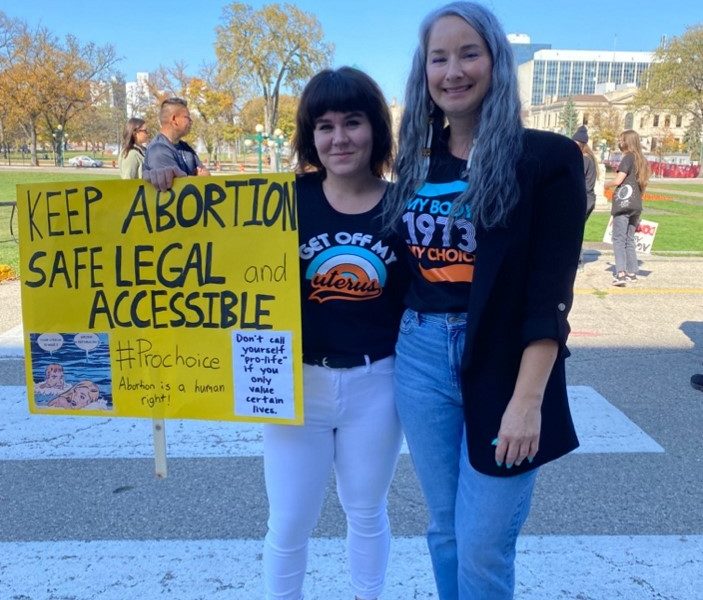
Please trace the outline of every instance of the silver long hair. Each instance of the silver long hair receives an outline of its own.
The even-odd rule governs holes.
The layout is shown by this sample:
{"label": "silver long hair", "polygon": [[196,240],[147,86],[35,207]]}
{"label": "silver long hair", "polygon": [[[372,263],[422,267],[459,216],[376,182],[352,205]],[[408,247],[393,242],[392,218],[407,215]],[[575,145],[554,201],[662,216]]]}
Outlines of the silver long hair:
{"label": "silver long hair", "polygon": [[444,113],[432,102],[428,89],[426,75],[427,47],[431,27],[442,17],[455,16],[462,18],[482,36],[490,52],[492,60],[491,84],[481,106],[474,135],[474,145],[468,177],[468,189],[455,199],[451,215],[463,214],[466,206],[470,206],[473,222],[487,228],[503,225],[519,197],[516,167],[521,151],[523,130],[520,115],[521,108],[513,53],[502,27],[494,15],[484,7],[472,2],[453,2],[430,13],[421,24],[419,32],[419,43],[414,55],[410,74],[406,83],[405,106],[399,133],[399,149],[395,167],[396,185],[392,194],[393,202],[386,203],[385,218],[389,227],[397,225],[406,203],[413,196],[428,174],[429,164],[428,155],[436,144],[445,122]]}

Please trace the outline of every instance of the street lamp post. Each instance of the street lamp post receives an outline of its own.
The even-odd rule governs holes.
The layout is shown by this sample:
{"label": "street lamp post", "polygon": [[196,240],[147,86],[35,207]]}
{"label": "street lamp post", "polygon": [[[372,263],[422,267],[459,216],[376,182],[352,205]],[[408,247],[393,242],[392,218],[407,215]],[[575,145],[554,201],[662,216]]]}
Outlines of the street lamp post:
{"label": "street lamp post", "polygon": [[246,164],[247,160],[247,156],[249,151],[253,145],[253,141],[251,139],[247,138],[244,141],[244,164]]}
{"label": "street lamp post", "polygon": [[54,140],[55,158],[55,162],[56,166],[63,167],[63,156],[64,134],[63,127],[59,124],[56,129],[56,131],[52,133]]}
{"label": "street lamp post", "polygon": [[248,136],[244,141],[244,145],[247,151],[256,144],[258,167],[258,173],[261,174],[263,170],[263,155],[265,150],[274,153],[271,157],[275,162],[274,171],[280,171],[280,167],[282,152],[282,148],[288,147],[288,143],[282,130],[276,129],[271,136],[264,133],[264,126],[258,123],[255,127],[255,134]]}
{"label": "street lamp post", "polygon": [[258,157],[258,173],[261,174],[262,172],[262,161],[263,147],[263,143],[265,136],[263,132],[264,130],[264,126],[258,123],[255,127],[256,134],[255,137],[257,143]]}
{"label": "street lamp post", "polygon": [[277,128],[273,133],[273,136],[270,142],[272,142],[272,146],[275,150],[276,164],[276,171],[282,171],[281,167],[282,147],[287,146],[287,142],[283,133],[281,129]]}

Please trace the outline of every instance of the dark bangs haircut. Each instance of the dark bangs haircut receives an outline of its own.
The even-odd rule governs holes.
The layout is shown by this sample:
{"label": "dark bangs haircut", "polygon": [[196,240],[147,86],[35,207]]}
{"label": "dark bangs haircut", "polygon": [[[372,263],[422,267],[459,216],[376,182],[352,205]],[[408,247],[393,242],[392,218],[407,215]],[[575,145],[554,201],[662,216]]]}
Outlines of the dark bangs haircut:
{"label": "dark bangs haircut", "polygon": [[370,163],[371,172],[379,178],[390,169],[392,158],[392,137],[390,112],[382,92],[376,82],[364,72],[351,67],[342,67],[336,70],[326,69],[316,74],[308,83],[302,93],[296,117],[296,132],[293,144],[298,158],[298,170],[304,172],[313,169],[324,172],[324,167],[321,163],[314,144],[315,121],[327,112],[363,112],[371,123],[373,144]]}

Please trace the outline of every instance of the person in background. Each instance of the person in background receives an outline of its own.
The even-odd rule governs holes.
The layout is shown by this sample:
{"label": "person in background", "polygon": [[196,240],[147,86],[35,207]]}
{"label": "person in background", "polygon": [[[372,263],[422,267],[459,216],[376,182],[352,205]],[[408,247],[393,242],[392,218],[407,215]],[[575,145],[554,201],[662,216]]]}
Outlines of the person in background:
{"label": "person in background", "polygon": [[586,191],[586,220],[595,208],[596,199],[595,194],[595,184],[598,178],[598,165],[596,157],[593,151],[588,144],[589,139],[587,127],[581,125],[576,131],[572,137],[579,147],[583,155],[584,172]]}
{"label": "person in background", "polygon": [[397,408],[429,512],[428,543],[440,600],[507,600],[513,597],[516,539],[529,511],[537,469],[579,446],[569,409],[565,377],[569,315],[586,211],[582,154],[566,136],[523,128],[513,52],[501,25],[488,9],[473,2],[455,2],[431,12],[422,23],[406,89],[405,110],[401,121],[395,186],[385,219],[388,226],[401,227],[411,266],[411,280],[396,350],[395,382]]}
{"label": "person in background", "polygon": [[189,134],[192,124],[192,120],[186,101],[179,98],[168,98],[162,102],[159,113],[160,131],[154,138],[147,148],[144,161],[142,178],[153,184],[162,191],[170,187],[174,177],[190,176],[194,175],[209,176],[210,172],[202,164],[194,149],[181,139]]}
{"label": "person in background", "polygon": [[[588,144],[589,139],[587,127],[582,125],[576,131],[572,137],[579,147],[583,155],[584,174],[586,194],[586,221],[594,209],[596,201],[595,190],[595,186],[598,176],[598,165],[596,157],[594,153]],[[579,267],[583,266],[583,251],[581,251],[579,262]]]}
{"label": "person in background", "polygon": [[119,154],[118,163],[121,179],[141,179],[146,145],[149,139],[148,131],[144,119],[132,117],[128,120],[123,129],[122,142],[122,149]]}
{"label": "person in background", "polygon": [[615,261],[615,270],[612,285],[623,288],[629,282],[637,282],[638,264],[635,242],[635,234],[643,208],[642,197],[646,189],[650,174],[649,166],[643,154],[639,135],[633,130],[625,130],[619,135],[618,144],[623,154],[614,178],[604,183],[606,188],[614,187],[611,207],[612,223],[612,238]]}
{"label": "person in background", "polygon": [[353,592],[359,600],[377,599],[383,589],[390,545],[390,528],[387,510],[387,496],[403,438],[393,398],[394,349],[402,307],[404,263],[398,257],[403,248],[399,240],[383,232],[382,211],[389,187],[382,175],[390,169],[392,144],[391,121],[388,106],[377,84],[366,74],[352,67],[318,72],[305,86],[297,112],[294,148],[298,158],[296,189],[300,246],[304,407],[305,423],[301,427],[264,424],[264,462],[269,515],[263,554],[265,597],[269,600],[301,600],[306,569],[308,542],[320,514],[330,474],[335,471],[338,497],[347,517],[347,545]]}

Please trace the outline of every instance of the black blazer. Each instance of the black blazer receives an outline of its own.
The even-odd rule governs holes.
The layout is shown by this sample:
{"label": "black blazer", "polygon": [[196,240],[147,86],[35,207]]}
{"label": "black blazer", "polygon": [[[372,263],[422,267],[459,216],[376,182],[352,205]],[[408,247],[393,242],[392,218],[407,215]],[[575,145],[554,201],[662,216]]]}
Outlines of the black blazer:
{"label": "black blazer", "polygon": [[[480,472],[491,475],[510,476],[519,474],[566,454],[578,446],[567,400],[564,361],[569,354],[566,345],[569,328],[567,318],[573,302],[573,287],[582,240],[586,205],[582,155],[577,145],[565,136],[525,129],[522,154],[517,167],[520,198],[505,227],[488,230],[478,227],[475,269],[469,301],[466,343],[462,363],[462,386],[470,463]],[[559,352],[544,394],[539,450],[532,464],[526,460],[508,470],[495,464],[495,447],[490,444],[498,432],[502,416],[514,390],[523,351],[528,343],[543,338],[558,340]]]}

